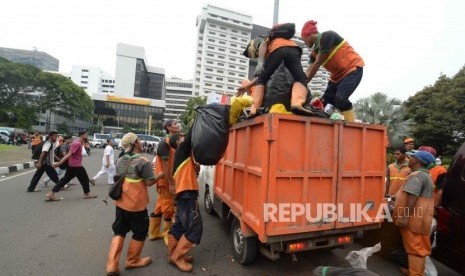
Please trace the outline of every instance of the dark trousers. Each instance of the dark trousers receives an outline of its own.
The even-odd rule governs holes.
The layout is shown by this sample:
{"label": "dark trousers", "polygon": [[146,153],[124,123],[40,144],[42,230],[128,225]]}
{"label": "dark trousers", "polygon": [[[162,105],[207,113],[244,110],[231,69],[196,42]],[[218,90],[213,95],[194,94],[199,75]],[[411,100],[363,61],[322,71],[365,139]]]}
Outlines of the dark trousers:
{"label": "dark trousers", "polygon": [[343,78],[340,82],[336,83],[329,81],[327,87],[323,96],[323,100],[324,104],[331,104],[341,111],[346,111],[352,109],[352,104],[349,100],[349,98],[353,93],[359,84],[362,78],[363,74],[363,67],[357,67],[357,69],[349,74]]}
{"label": "dark trousers", "polygon": [[170,233],[178,240],[184,235],[191,242],[196,244],[200,244],[202,234],[203,230],[202,220],[200,212],[197,198],[183,198],[179,199],[176,199],[176,205],[175,222],[172,226]]}
{"label": "dark trousers", "polygon": [[288,46],[284,47],[281,47],[273,51],[270,55],[266,60],[264,64],[264,68],[262,73],[260,74],[256,83],[258,85],[260,84],[265,85],[279,66],[283,62],[286,67],[292,75],[294,77],[294,81],[301,83],[306,87],[307,85],[307,79],[304,71],[301,64],[301,50],[297,47],[293,47]]}
{"label": "dark trousers", "polygon": [[56,171],[52,166],[45,164],[43,165],[42,165],[40,169],[37,169],[31,181],[27,190],[30,192],[34,191],[40,179],[44,173],[45,172],[48,176],[54,183],[58,183],[59,179]]}
{"label": "dark trousers", "polygon": [[131,230],[133,234],[132,239],[139,241],[144,241],[148,233],[149,223],[149,219],[147,210],[140,211],[134,212],[127,211],[117,206],[116,207],[116,214],[114,223],[112,224],[112,228],[115,236],[116,235],[124,237]]}
{"label": "dark trousers", "polygon": [[89,179],[86,171],[84,167],[68,167],[66,170],[65,176],[56,184],[52,190],[52,192],[56,193],[60,191],[61,188],[63,188],[65,184],[69,183],[74,177],[77,177],[82,187],[85,194],[86,194],[90,192],[89,185]]}

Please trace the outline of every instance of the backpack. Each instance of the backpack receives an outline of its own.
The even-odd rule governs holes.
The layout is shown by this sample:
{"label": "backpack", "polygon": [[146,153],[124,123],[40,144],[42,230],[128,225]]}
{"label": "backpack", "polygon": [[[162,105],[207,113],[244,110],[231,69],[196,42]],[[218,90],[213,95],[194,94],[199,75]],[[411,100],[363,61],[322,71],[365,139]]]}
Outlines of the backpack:
{"label": "backpack", "polygon": [[296,32],[294,23],[285,23],[281,24],[277,24],[272,27],[272,29],[268,32],[266,41],[267,41],[268,45],[273,39],[277,38],[292,39]]}
{"label": "backpack", "polygon": [[34,150],[31,158],[35,160],[38,160],[40,157],[42,150],[44,142],[42,141],[41,143],[36,146]]}

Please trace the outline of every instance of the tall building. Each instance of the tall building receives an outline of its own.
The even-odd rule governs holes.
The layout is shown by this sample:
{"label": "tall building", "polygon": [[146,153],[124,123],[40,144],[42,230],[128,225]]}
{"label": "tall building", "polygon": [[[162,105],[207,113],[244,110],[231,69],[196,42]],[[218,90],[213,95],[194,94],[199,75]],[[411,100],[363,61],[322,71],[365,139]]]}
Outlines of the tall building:
{"label": "tall building", "polygon": [[145,51],[143,47],[119,43],[117,44],[117,56],[115,80],[115,95],[126,97],[138,97],[159,100],[164,100],[166,91],[165,88],[165,73],[163,68],[148,66]]}
{"label": "tall building", "polygon": [[181,114],[186,110],[187,103],[193,96],[193,80],[184,80],[176,78],[172,78],[166,80],[166,107],[164,117],[164,119],[178,119]]}
{"label": "tall building", "polygon": [[248,60],[242,54],[250,38],[252,27],[252,16],[208,4],[202,8],[202,13],[197,18],[197,50],[195,64],[195,70],[193,82],[194,88],[194,96],[204,96],[213,92],[231,95],[235,94],[243,79],[247,78],[248,70]]}
{"label": "tall building", "polygon": [[0,57],[3,57],[13,62],[32,65],[42,70],[57,71],[59,70],[59,60],[45,52],[34,50],[24,50],[18,49],[4,48],[0,47]]}
{"label": "tall building", "polygon": [[71,73],[71,80],[86,91],[90,96],[94,93],[113,93],[115,89],[115,81],[113,77],[102,69],[101,68],[84,66],[73,66]]}
{"label": "tall building", "polygon": [[[144,48],[142,47],[118,43],[116,55],[117,55],[116,68],[114,84],[114,93],[91,93],[93,98],[95,107],[94,114],[94,123],[103,126],[103,132],[107,133],[111,132],[114,133],[123,132],[124,127],[133,128],[146,133],[152,133],[154,129],[161,129],[162,120],[165,108],[165,95],[166,93],[164,69],[155,67],[148,66]],[[102,83],[102,92],[104,87],[105,82]]]}

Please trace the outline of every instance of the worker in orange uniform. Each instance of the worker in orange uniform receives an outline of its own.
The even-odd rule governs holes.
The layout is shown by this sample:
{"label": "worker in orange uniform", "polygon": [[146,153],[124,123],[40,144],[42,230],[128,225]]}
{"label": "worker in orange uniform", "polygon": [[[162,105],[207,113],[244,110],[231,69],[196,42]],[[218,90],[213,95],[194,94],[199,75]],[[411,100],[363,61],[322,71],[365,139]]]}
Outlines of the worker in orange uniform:
{"label": "worker in orange uniform", "polygon": [[290,111],[298,115],[310,116],[314,114],[312,111],[303,107],[307,97],[307,84],[306,77],[301,64],[302,49],[292,40],[278,37],[271,40],[271,41],[259,36],[250,41],[243,55],[249,58],[258,58],[258,65],[255,73],[256,77],[248,84],[243,84],[238,89],[236,96],[240,96],[254,86],[253,100],[250,112],[250,115],[255,115],[257,110],[262,106],[265,90],[265,85],[283,61],[286,67],[292,75],[295,81],[292,87],[291,104]]}
{"label": "worker in orange uniform", "polygon": [[[433,181],[433,185],[434,189],[433,194],[434,204],[435,208],[438,208],[441,203],[442,197],[442,192],[443,186],[447,172],[447,169],[441,165],[437,164],[436,165],[436,160],[427,167],[431,176]],[[435,149],[433,147],[425,146],[421,146],[418,150],[422,151],[426,151],[430,153],[435,157],[437,157],[437,153]]]}
{"label": "worker in orange uniform", "polygon": [[406,153],[407,151],[405,147],[401,147],[394,150],[395,161],[388,166],[386,178],[386,195],[393,197],[405,182],[408,175],[410,174],[411,170],[408,165],[408,159]]}
{"label": "worker in orange uniform", "polygon": [[202,220],[199,207],[198,198],[199,194],[197,178],[199,167],[195,162],[192,155],[192,148],[191,144],[192,128],[186,136],[184,142],[180,144],[176,150],[174,165],[174,179],[176,184],[175,199],[177,208],[175,216],[175,221],[168,235],[168,251],[169,261],[177,266],[180,271],[187,272],[192,271],[192,257],[186,255],[194,244],[199,244],[201,240],[203,229]]}
{"label": "worker in orange uniform", "polygon": [[148,213],[146,207],[149,202],[148,187],[156,183],[161,176],[155,177],[151,164],[145,157],[141,156],[143,146],[140,140],[136,134],[130,132],[124,135],[121,140],[121,144],[124,150],[125,155],[117,160],[116,168],[117,174],[123,174],[126,176],[122,187],[122,194],[121,198],[115,201],[116,207],[116,217],[112,227],[114,234],[109,251],[106,269],[107,275],[119,275],[119,261],[123,246],[126,234],[131,230],[133,234],[128,248],[125,268],[130,269],[137,268],[149,265],[152,261],[150,257],[140,257],[149,228]]}
{"label": "worker in orange uniform", "polygon": [[41,145],[42,141],[42,137],[39,131],[36,130],[31,138],[31,149],[33,154],[35,149],[40,143]]}
{"label": "worker in orange uniform", "polygon": [[310,20],[305,23],[302,29],[301,36],[307,46],[312,49],[310,60],[311,65],[308,68],[306,74],[308,83],[311,81],[321,66],[330,72],[330,79],[323,96],[323,101],[324,105],[331,104],[340,110],[346,121],[355,122],[355,114],[352,104],[349,99],[361,81],[363,74],[364,61],[348,42],[337,33],[333,31],[327,31],[319,34],[316,21]]}
{"label": "worker in orange uniform", "polygon": [[[174,214],[174,201],[173,196],[175,189],[175,184],[172,175],[173,175],[172,171],[174,160],[174,154],[177,146],[176,143],[172,144],[170,142],[170,138],[174,135],[179,135],[180,128],[177,121],[169,119],[163,122],[163,127],[167,134],[167,136],[159,143],[154,167],[155,174],[164,173],[164,178],[159,180],[156,187],[158,197],[154,208],[154,212],[150,214],[149,235],[149,240],[154,240],[164,238],[166,246],[168,243],[167,233],[171,228],[171,221]],[[163,232],[160,231],[162,217],[164,221],[163,226]]]}
{"label": "worker in orange uniform", "polygon": [[412,170],[406,182],[398,192],[396,197],[393,216],[396,224],[400,229],[405,250],[408,254],[409,276],[416,276],[424,275],[425,267],[425,257],[431,255],[431,250],[430,233],[434,210],[432,179],[426,167],[435,160],[434,156],[428,152],[422,151],[409,152],[409,166]]}

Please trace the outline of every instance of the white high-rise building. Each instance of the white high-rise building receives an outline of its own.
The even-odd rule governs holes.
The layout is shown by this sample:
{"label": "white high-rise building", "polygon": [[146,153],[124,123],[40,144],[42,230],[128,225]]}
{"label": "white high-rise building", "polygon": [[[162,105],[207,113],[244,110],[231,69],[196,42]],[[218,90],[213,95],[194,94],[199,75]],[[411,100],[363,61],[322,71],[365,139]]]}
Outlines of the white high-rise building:
{"label": "white high-rise building", "polygon": [[94,93],[113,93],[115,90],[115,81],[113,77],[102,69],[101,68],[85,66],[73,66],[71,73],[71,80],[76,84],[84,89],[90,96]]}
{"label": "white high-rise building", "polygon": [[194,96],[204,96],[212,92],[223,94],[234,95],[242,80],[247,79],[249,63],[247,58],[242,55],[250,39],[250,35],[252,30],[252,16],[208,4],[202,9],[202,13],[197,18],[197,48],[194,78],[193,82]]}
{"label": "white high-rise building", "polygon": [[166,106],[165,110],[164,119],[177,119],[185,110],[188,102],[193,96],[193,80],[184,80],[176,78],[166,79]]}

